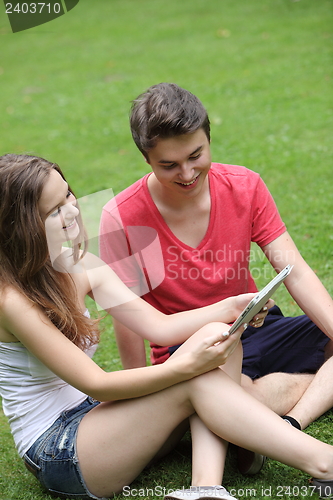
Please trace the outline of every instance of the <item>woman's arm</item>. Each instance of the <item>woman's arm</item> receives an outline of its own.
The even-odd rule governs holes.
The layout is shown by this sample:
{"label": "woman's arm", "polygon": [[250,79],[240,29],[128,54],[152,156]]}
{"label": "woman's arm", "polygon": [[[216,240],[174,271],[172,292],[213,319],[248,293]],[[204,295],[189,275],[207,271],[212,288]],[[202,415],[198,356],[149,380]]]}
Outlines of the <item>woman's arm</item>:
{"label": "woman's arm", "polygon": [[326,335],[333,339],[333,303],[332,299],[321,282],[313,271],[304,260],[287,231],[262,249],[277,272],[281,271],[287,264],[294,265],[292,271],[285,281],[285,284],[289,292],[303,311]]}
{"label": "woman's arm", "polygon": [[137,397],[156,392],[215,368],[224,363],[229,352],[239,340],[239,336],[233,335],[225,340],[222,335],[227,325],[213,324],[207,333],[214,334],[202,342],[191,352],[178,357],[165,364],[110,373],[105,372],[82,351],[64,336],[50,321],[41,310],[16,291],[7,291],[2,298],[0,320],[1,327],[10,333],[57,376],[84,393],[102,401],[124,399]]}
{"label": "woman's arm", "polygon": [[208,323],[218,321],[225,323],[232,323],[252,298],[255,294],[246,294],[228,298],[211,305],[201,308],[169,315],[165,315],[140,298],[125,286],[112,270],[98,258],[89,254],[84,263],[86,268],[91,290],[90,294],[99,305],[129,329],[147,339],[160,345],[175,345],[183,342],[196,331]]}

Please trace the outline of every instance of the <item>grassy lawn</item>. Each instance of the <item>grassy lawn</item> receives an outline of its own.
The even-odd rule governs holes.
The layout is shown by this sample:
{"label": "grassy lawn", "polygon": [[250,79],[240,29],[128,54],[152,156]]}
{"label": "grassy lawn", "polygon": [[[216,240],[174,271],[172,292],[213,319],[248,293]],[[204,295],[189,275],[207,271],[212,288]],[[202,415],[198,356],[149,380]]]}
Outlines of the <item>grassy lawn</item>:
{"label": "grassy lawn", "polygon": [[[333,0],[209,0],[168,0],[82,0],[69,13],[47,24],[17,34],[12,33],[2,5],[0,11],[0,154],[30,152],[59,163],[79,197],[109,188],[118,193],[149,170],[132,142],[128,125],[130,101],[152,84],[163,81],[176,82],[199,96],[207,108],[212,121],[212,154],[215,161],[244,165],[260,173],[274,196],[283,218],[303,255],[332,295],[333,276],[332,127],[333,123],[332,82]],[[307,475],[270,460],[257,477],[243,477],[236,472],[234,452],[230,449],[224,484],[240,498],[271,499],[316,498],[307,487]],[[5,417],[0,411],[0,500],[45,500],[51,498],[42,491],[32,475],[26,471],[16,453]],[[133,485],[132,496],[143,498],[161,498],[164,490],[190,485],[190,444],[188,436],[174,454],[142,474]],[[107,370],[119,369],[120,365],[112,330],[112,321],[104,321],[103,341],[95,360]],[[330,411],[306,430],[312,435],[331,443],[332,415]],[[286,314],[296,315],[299,310],[282,288],[274,297]],[[259,286],[266,284],[269,266],[256,251],[252,266],[257,270]]]}

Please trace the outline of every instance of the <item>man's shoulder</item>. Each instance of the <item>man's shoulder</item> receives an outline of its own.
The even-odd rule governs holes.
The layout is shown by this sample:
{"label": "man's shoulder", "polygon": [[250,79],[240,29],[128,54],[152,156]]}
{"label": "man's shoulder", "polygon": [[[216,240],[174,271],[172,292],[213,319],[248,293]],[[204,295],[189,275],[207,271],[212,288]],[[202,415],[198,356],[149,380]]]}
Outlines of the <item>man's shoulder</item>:
{"label": "man's shoulder", "polygon": [[211,169],[210,177],[213,193],[215,192],[215,196],[230,196],[232,200],[236,195],[238,198],[244,196],[248,199],[256,193],[260,184],[260,175],[257,173],[243,166],[229,164],[213,163]]}
{"label": "man's shoulder", "polygon": [[258,178],[259,174],[243,166],[230,164],[226,164],[213,162],[211,168],[211,172],[216,175],[221,175],[223,176],[227,175],[231,176],[238,176]]}
{"label": "man's shoulder", "polygon": [[257,173],[243,166],[228,164],[212,163],[210,176],[216,181],[213,183],[221,188],[225,187],[229,189],[231,188],[236,190],[245,189],[252,189],[250,190],[256,189],[261,176]]}

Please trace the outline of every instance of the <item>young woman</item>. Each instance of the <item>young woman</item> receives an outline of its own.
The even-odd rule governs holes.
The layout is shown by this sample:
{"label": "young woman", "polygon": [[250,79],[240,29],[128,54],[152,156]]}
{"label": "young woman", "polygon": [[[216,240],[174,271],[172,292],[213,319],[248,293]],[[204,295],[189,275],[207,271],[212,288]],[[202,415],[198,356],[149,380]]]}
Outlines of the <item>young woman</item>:
{"label": "young woman", "polygon": [[[0,387],[5,413],[8,417],[16,445],[28,468],[50,492],[70,498],[105,498],[119,492],[133,480],[152,459],[169,448],[182,431],[182,424],[189,416],[198,415],[213,435],[294,466],[316,477],[315,484],[330,486],[333,475],[333,448],[298,431],[242,390],[236,381],[240,378],[241,356],[239,339],[243,329],[228,337],[226,324],[232,322],[253,294],[230,298],[202,309],[166,316],[157,311],[126,288],[107,265],[84,250],[84,231],[76,200],[58,166],[41,158],[24,155],[5,155],[0,158]],[[121,322],[154,342],[167,344],[173,336],[184,341],[189,338],[165,364],[149,367],[106,373],[90,359],[98,342],[97,324],[90,319],[84,301],[87,294]],[[195,491],[194,498],[233,498],[220,486]],[[191,498],[189,491],[170,493],[167,498]],[[73,242],[71,250],[62,246],[68,240]]]}

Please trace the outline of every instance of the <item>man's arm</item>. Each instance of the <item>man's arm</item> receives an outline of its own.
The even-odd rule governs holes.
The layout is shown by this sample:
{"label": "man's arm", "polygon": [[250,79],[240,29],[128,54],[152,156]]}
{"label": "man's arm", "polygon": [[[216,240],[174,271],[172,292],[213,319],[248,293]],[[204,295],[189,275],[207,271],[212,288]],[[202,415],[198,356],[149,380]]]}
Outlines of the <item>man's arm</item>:
{"label": "man's arm", "polygon": [[[127,327],[113,316],[113,324],[117,345],[121,360],[124,369],[129,369],[143,367],[147,365],[145,346],[144,339],[132,330]],[[139,296],[140,289],[139,285],[130,289]]]}
{"label": "man's arm", "polygon": [[129,369],[142,367],[146,366],[146,355],[144,341],[142,337],[141,337],[114,318],[113,319],[113,323],[117,344],[121,359],[122,363],[124,369]]}
{"label": "man's arm", "polygon": [[313,271],[304,260],[287,231],[263,248],[263,251],[277,272],[281,271],[288,263],[294,266],[291,273],[284,282],[289,292],[299,306],[310,319],[328,336],[333,340],[333,301],[326,289]]}

